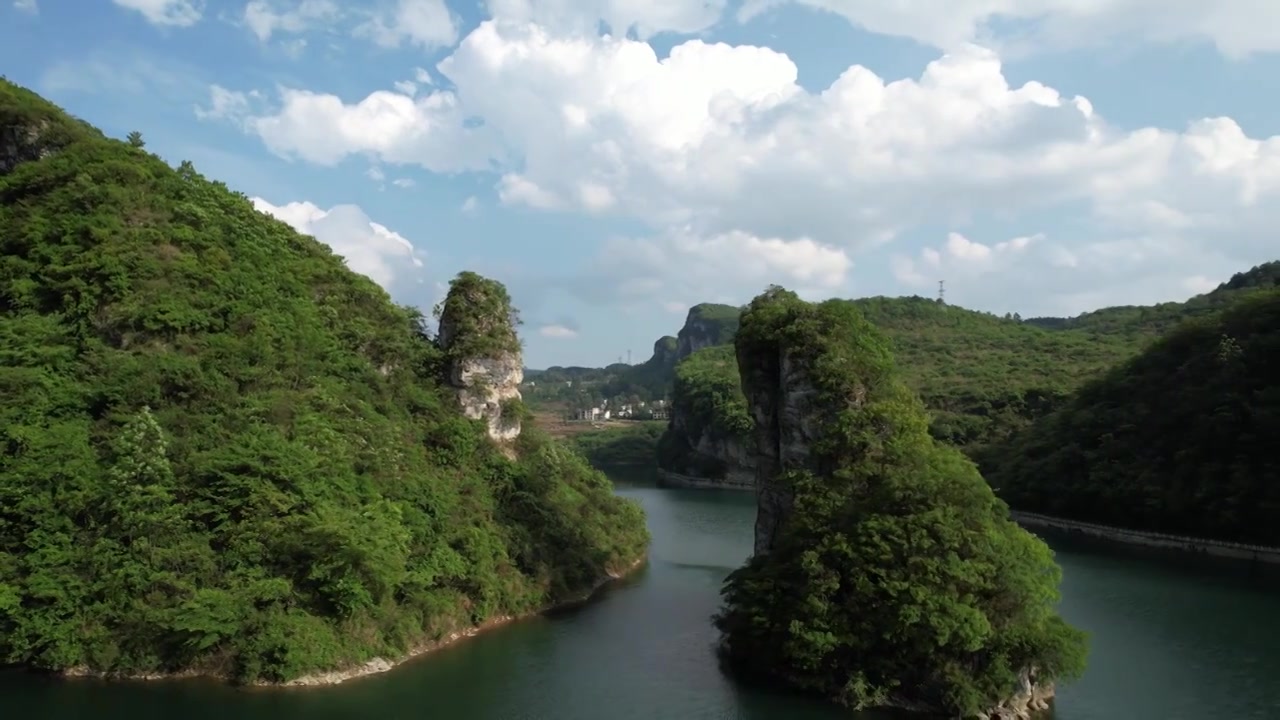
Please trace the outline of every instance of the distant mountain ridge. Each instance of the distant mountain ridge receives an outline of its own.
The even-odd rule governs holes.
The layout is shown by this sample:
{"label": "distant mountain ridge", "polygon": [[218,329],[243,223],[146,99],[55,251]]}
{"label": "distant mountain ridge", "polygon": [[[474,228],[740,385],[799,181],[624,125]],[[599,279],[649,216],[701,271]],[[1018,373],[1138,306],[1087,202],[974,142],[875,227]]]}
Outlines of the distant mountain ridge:
{"label": "distant mountain ridge", "polygon": [[[1004,440],[1063,403],[1081,384],[1141,352],[1164,331],[1184,319],[1208,316],[1249,295],[1275,287],[1280,280],[1280,262],[1270,262],[1234,276],[1213,291],[1184,301],[1145,307],[1107,308],[1073,318],[1041,318],[1023,321],[945,304],[924,297],[871,297],[849,301],[889,338],[905,378],[922,398],[932,414],[932,436],[974,453],[984,446]],[[659,467],[673,476],[704,477],[736,487],[742,485],[741,455],[734,434],[751,425],[738,402],[736,366],[710,344],[681,359],[671,375],[673,407],[670,428],[657,447]]]}

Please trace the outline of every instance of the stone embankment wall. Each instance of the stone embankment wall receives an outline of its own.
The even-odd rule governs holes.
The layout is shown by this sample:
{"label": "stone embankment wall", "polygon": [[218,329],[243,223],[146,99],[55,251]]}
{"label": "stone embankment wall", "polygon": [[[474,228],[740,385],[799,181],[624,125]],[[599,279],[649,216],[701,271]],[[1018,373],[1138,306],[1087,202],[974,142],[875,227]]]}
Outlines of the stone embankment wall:
{"label": "stone embankment wall", "polygon": [[671,488],[755,491],[755,479],[754,474],[745,476],[739,474],[720,479],[714,479],[683,474],[670,471],[659,468],[657,472],[658,480],[660,486]]}
{"label": "stone embankment wall", "polygon": [[1222,557],[1276,564],[1280,564],[1280,548],[1253,545],[1133,530],[1066,519],[1032,513],[1014,511],[1010,514],[1017,523],[1030,528],[1046,528],[1093,537],[1120,543]]}

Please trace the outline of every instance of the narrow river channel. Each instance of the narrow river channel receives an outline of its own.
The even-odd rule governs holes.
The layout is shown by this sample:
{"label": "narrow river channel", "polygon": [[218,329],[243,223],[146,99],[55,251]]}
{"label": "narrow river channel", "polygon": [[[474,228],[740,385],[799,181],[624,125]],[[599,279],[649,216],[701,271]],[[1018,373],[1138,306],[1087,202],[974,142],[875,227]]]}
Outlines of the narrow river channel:
{"label": "narrow river channel", "polygon": [[[93,681],[64,682],[17,673],[0,673],[0,703],[4,717],[19,720],[472,720],[825,720],[850,716],[814,702],[770,694],[737,685],[721,674],[714,660],[709,616],[716,610],[721,580],[749,554],[755,505],[750,494],[658,489],[649,482],[617,479],[619,491],[644,503],[653,536],[650,564],[644,571],[580,610],[505,627],[383,674],[332,688],[295,690],[241,690],[204,682],[110,684]],[[1063,613],[1093,634],[1090,669],[1082,681],[1061,690],[1054,720],[1280,720],[1280,594],[1273,580],[1252,576],[1247,567],[1188,563],[1050,537],[1065,572]]]}

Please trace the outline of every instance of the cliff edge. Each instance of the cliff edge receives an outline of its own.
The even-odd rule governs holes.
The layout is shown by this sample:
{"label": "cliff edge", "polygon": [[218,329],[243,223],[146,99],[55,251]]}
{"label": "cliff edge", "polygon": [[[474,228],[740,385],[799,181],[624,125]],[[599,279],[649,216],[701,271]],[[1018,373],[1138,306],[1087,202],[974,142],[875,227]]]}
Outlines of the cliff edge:
{"label": "cliff edge", "polygon": [[901,382],[884,339],[847,300],[808,304],[782,288],[770,288],[745,310],[735,343],[743,389],[754,426],[750,448],[755,457],[758,509],[754,556],[725,582],[723,611],[716,617],[726,661],[741,673],[822,695],[853,708],[892,707],[971,718],[1024,718],[1047,705],[1055,680],[1072,677],[1084,668],[1084,635],[1066,625],[1054,610],[1060,573],[1047,546],[1017,526],[968,459],[930,439],[924,406]]}

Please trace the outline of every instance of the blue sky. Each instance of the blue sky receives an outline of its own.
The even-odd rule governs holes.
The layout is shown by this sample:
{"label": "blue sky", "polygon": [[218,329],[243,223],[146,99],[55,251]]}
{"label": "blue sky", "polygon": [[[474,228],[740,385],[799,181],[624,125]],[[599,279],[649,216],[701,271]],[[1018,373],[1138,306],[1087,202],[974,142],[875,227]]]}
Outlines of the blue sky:
{"label": "blue sky", "polygon": [[330,0],[0,0],[0,71],[117,137],[139,129],[152,150],[174,163],[183,160],[257,199],[261,207],[326,242],[402,302],[431,308],[451,275],[468,268],[505,281],[523,312],[527,365],[604,364],[627,356],[642,362],[656,337],[677,331],[688,306],[701,301],[744,302],[773,282],[811,297],[934,294],[941,278],[953,303],[1000,313],[1071,314],[1106,305],[1182,299],[1280,253],[1280,124],[1274,80],[1280,73],[1280,3],[1167,1],[1156,14],[1146,0],[1030,0],[1017,4],[1025,16],[993,15],[998,0],[746,0],[381,0],[341,3]]}

